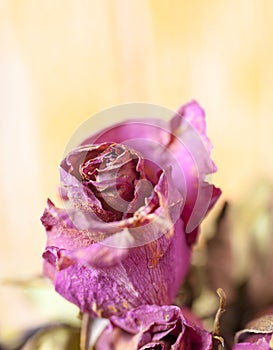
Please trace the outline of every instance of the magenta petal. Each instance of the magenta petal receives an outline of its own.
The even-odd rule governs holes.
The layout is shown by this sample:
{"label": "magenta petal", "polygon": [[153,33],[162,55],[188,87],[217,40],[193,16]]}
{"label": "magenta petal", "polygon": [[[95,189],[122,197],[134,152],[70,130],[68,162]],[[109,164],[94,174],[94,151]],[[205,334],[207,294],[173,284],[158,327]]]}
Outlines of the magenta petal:
{"label": "magenta petal", "polygon": [[[67,251],[58,248],[53,246],[52,247],[48,246],[43,254],[43,258],[44,258],[46,262],[56,269],[58,271],[62,270],[67,268],[75,263],[75,261],[72,257],[67,254]],[[50,276],[51,275],[47,276],[50,277]]]}
{"label": "magenta petal", "polygon": [[206,135],[206,130],[205,113],[203,108],[194,100],[180,107],[178,111],[176,116],[172,119],[170,123],[171,127],[171,130],[175,132],[175,134],[183,134],[179,130],[182,123],[186,121],[188,123],[197,131],[202,138],[209,152],[211,150],[212,146],[209,140]]}
{"label": "magenta petal", "polygon": [[268,342],[264,339],[266,338],[261,338],[255,343],[246,342],[242,343],[235,344],[232,349],[233,350],[269,350],[271,349]]}
{"label": "magenta petal", "polygon": [[[79,306],[82,312],[88,312],[94,315],[108,317],[114,314],[121,314],[125,312],[129,309],[145,303],[156,304],[160,305],[172,303],[182,280],[188,270],[190,261],[190,250],[185,241],[185,235],[181,234],[182,226],[182,222],[180,221],[176,224],[174,236],[168,238],[164,236],[153,242],[149,243],[144,246],[129,249],[126,256],[121,255],[113,256],[117,259],[115,265],[111,266],[107,266],[107,260],[104,255],[101,264],[99,259],[97,263],[91,261],[92,265],[89,268],[82,257],[77,256],[77,252],[71,256],[77,258],[75,263],[64,270],[58,271],[55,275],[55,287],[58,292],[67,299]],[[98,257],[101,254],[98,246]],[[105,246],[102,251],[109,249]]]}
{"label": "magenta petal", "polygon": [[143,302],[150,304],[169,304],[173,301],[181,283],[189,269],[191,252],[187,244],[185,235],[181,234],[183,231],[183,224],[179,219],[174,228],[174,232],[173,236],[168,238],[164,236],[157,240],[142,247],[134,248],[123,262],[124,267],[129,274],[132,282],[138,289],[142,297]]}
{"label": "magenta petal", "polygon": [[184,316],[180,308],[173,306],[143,305],[128,312],[122,317],[113,316],[110,320],[111,323],[102,334],[98,340],[96,347],[99,350],[117,350],[121,348],[133,350],[143,349],[171,349],[178,350],[182,349],[193,350],[210,350],[212,346],[212,337],[210,333],[199,327],[191,325]]}
{"label": "magenta petal", "polygon": [[[83,183],[75,177],[66,171],[62,168],[60,168],[60,172],[63,189],[61,190],[66,193],[68,200],[64,202],[68,210],[73,208],[76,209],[86,216],[88,220],[101,220],[106,222],[110,222],[116,220],[116,214],[104,208],[103,207],[101,202],[89,188]],[[81,229],[88,228],[89,225],[82,225],[82,223],[79,225]]]}
{"label": "magenta petal", "polygon": [[101,131],[96,134],[91,136],[83,142],[84,145],[92,143],[107,142],[115,142],[126,143],[138,151],[143,155],[144,159],[157,165],[166,171],[167,167],[172,166],[174,181],[184,199],[184,209],[182,213],[182,218],[186,225],[185,229],[187,233],[193,232],[199,225],[204,217],[220,196],[220,191],[216,194],[214,190],[214,186],[209,184],[206,179],[207,176],[215,172],[216,168],[210,157],[212,146],[206,134],[206,128],[205,115],[204,111],[197,102],[194,101],[182,106],[174,116],[169,123],[156,119],[148,118],[140,120],[129,120],[112,126]]}
{"label": "magenta petal", "polygon": [[67,211],[63,209],[56,208],[52,202],[48,199],[48,208],[44,212],[41,220],[46,229],[47,235],[47,246],[54,246],[70,250],[77,249],[89,246],[95,241],[90,238],[87,231],[82,231],[75,228],[69,216]]}
{"label": "magenta petal", "polygon": [[[202,108],[194,101],[181,107],[173,118],[170,123],[173,137],[169,147],[175,155],[178,162],[182,166],[182,170],[185,180],[184,188],[180,189],[185,193],[186,202],[182,213],[182,217],[186,224],[186,232],[192,232],[200,223],[206,214],[217,200],[220,195],[220,190],[216,191],[214,187],[207,182],[206,177],[216,171],[216,167],[210,158],[210,152],[212,147],[210,142],[206,135],[206,131],[205,114]],[[175,167],[174,170],[174,179],[178,181],[181,176]]]}
{"label": "magenta petal", "polygon": [[[129,120],[113,125],[108,128],[102,130],[95,134],[90,136],[82,142],[82,145],[86,145],[97,144],[105,142],[112,142],[123,143],[127,144],[126,140],[127,141],[131,140],[144,139],[150,139],[164,144],[168,142],[169,139],[168,124],[163,120],[152,118]],[[141,151],[140,148],[136,150]]]}
{"label": "magenta petal", "polygon": [[[117,313],[123,313],[128,309],[145,303],[166,304],[172,303],[180,285],[188,270],[190,262],[190,249],[186,241],[182,221],[178,220],[170,232],[153,241],[142,246],[128,249],[113,247],[117,238],[119,245],[123,242],[125,247],[129,245],[123,239],[132,239],[131,231],[135,235],[139,230],[125,229],[105,239],[103,243],[94,244],[89,231],[77,230],[72,224],[66,211],[55,208],[53,204],[49,201],[49,207],[43,215],[42,220],[47,230],[48,239],[47,248],[43,256],[46,261],[44,272],[47,276],[54,280],[56,290],[67,299],[79,306],[81,311],[93,314],[108,316]],[[163,183],[159,182],[157,189],[158,193],[162,193],[162,199],[166,195]],[[149,229],[164,228],[152,223]],[[142,227],[139,232],[144,234],[147,225]],[[155,212],[152,217],[160,218]],[[113,292],[116,296],[113,302]],[[157,231],[153,231],[156,236]]]}
{"label": "magenta petal", "polygon": [[129,307],[133,307],[137,305],[139,295],[127,276],[122,265],[118,264],[114,266],[102,268],[89,268],[76,262],[75,264],[64,270],[59,271],[55,277],[55,287],[56,291],[68,300],[77,305],[82,312],[87,312],[95,316],[104,317],[108,317],[113,314],[126,312]]}
{"label": "magenta petal", "polygon": [[79,249],[72,252],[67,252],[67,256],[71,258],[72,260],[77,261],[84,266],[91,266],[95,268],[100,268],[109,267],[117,264],[125,258],[128,254],[128,249],[124,248],[111,247],[107,245],[107,240],[105,240],[103,244],[99,243],[94,244],[86,248]]}
{"label": "magenta petal", "polygon": [[244,329],[236,333],[235,338],[235,343],[236,343],[232,349],[235,350],[244,349],[265,350],[269,350],[272,348],[273,330],[273,318],[272,314],[266,314],[262,316],[251,321],[246,325]]}
{"label": "magenta petal", "polygon": [[[191,252],[190,245],[196,241],[200,222],[217,200],[221,191],[207,182],[206,176],[215,171],[215,167],[210,158],[211,146],[206,135],[204,113],[197,103],[193,102],[182,107],[169,123],[161,120],[150,118],[119,123],[88,137],[80,146],[69,153],[61,163],[60,170],[62,188],[61,193],[65,209],[57,209],[50,200],[41,220],[47,232],[47,243],[44,255],[44,274],[53,280],[56,290],[64,297],[77,305],[81,311],[100,316],[123,315],[130,309],[138,307],[144,303],[161,305],[173,303],[176,294],[189,268]],[[160,338],[154,338],[158,343]]]}
{"label": "magenta petal", "polygon": [[117,264],[126,257],[128,253],[128,249],[122,248],[110,247],[100,243],[96,243],[86,248],[79,249],[74,251],[64,250],[66,249],[60,249],[56,247],[47,247],[43,254],[43,258],[49,263],[54,266],[56,266],[57,270],[61,270],[66,268],[72,265],[77,262],[84,266],[91,266],[96,268],[100,268],[109,267]]}

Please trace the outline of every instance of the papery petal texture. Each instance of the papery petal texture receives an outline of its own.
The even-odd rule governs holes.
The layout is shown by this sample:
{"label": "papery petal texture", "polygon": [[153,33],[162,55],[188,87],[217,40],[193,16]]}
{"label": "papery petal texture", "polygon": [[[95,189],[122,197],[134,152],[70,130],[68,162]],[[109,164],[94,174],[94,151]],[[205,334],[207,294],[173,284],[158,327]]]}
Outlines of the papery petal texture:
{"label": "papery petal texture", "polygon": [[211,145],[206,135],[204,112],[195,101],[180,109],[170,122],[150,118],[119,123],[90,136],[77,147],[67,154],[60,164],[61,194],[64,205],[63,209],[56,208],[50,199],[41,219],[47,233],[47,244],[43,255],[44,261],[44,274],[52,280],[58,293],[79,307],[81,311],[100,316],[123,315],[129,310],[144,304],[166,305],[173,303],[176,294],[190,266],[191,246],[196,240],[200,222],[219,197],[221,191],[207,182],[206,177],[216,170],[210,158]]}
{"label": "papery petal texture", "polygon": [[157,119],[148,118],[139,120],[128,120],[100,131],[96,134],[92,135],[83,142],[84,145],[109,141],[113,142],[126,143],[138,151],[143,154],[144,159],[149,160],[164,169],[171,165],[173,170],[173,178],[175,183],[184,199],[184,205],[182,214],[182,218],[185,224],[185,231],[192,234],[188,236],[189,243],[193,243],[197,236],[198,226],[206,214],[213,206],[216,202],[221,194],[221,190],[208,182],[207,177],[216,171],[216,167],[210,157],[212,146],[206,134],[205,112],[195,100],[191,102],[182,106],[169,122]]}
{"label": "papery petal texture", "polygon": [[236,333],[235,340],[235,344],[232,349],[235,350],[245,349],[256,350],[268,350],[272,349],[273,343],[273,314],[268,314],[270,315],[265,315],[253,320],[247,324],[245,329]]}
{"label": "papery petal texture", "polygon": [[[100,242],[93,244],[87,232],[75,230],[75,228],[66,227],[63,221],[59,220],[57,224],[48,232],[48,246],[44,254],[45,262],[44,273],[53,280],[57,291],[63,296],[78,306],[83,312],[108,317],[114,313],[122,313],[133,307],[139,306],[143,303],[154,303],[159,305],[172,303],[180,284],[188,269],[190,258],[190,249],[186,242],[186,238],[183,232],[183,225],[181,219],[176,223],[170,236],[164,235],[158,239],[142,246],[133,248],[124,248],[112,247]],[[78,239],[86,243],[84,248],[78,248]],[[57,269],[52,279],[52,265]],[[71,242],[74,236],[74,243]]]}
{"label": "papery petal texture", "polygon": [[260,338],[254,343],[247,342],[241,343],[234,345],[232,349],[235,350],[271,350],[271,349],[268,342],[267,342],[265,338]]}
{"label": "papery petal texture", "polygon": [[208,350],[212,349],[212,335],[208,332],[191,321],[184,315],[182,310],[175,306],[167,306],[143,305],[126,313],[123,317],[114,316],[110,318],[110,325],[104,331],[98,340],[96,346],[97,350],[117,350],[121,349],[142,350],[146,349],[171,350],[179,350],[183,349],[192,350]]}

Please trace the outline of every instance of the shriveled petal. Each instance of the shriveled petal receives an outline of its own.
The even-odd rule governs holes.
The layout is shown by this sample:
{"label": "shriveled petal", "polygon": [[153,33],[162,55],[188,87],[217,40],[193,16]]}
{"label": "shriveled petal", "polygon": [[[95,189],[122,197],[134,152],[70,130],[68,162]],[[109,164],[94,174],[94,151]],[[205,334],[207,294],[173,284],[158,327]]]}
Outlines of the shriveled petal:
{"label": "shriveled petal", "polygon": [[94,240],[89,235],[88,231],[79,230],[75,227],[67,210],[56,208],[52,202],[48,199],[48,208],[46,208],[41,218],[41,220],[46,229],[47,235],[47,246],[55,246],[61,249],[75,250],[80,248],[87,247],[94,243]]}
{"label": "shriveled petal", "polygon": [[[127,120],[99,131],[95,134],[90,136],[82,142],[82,145],[88,145],[97,144],[105,142],[112,142],[123,143],[127,144],[126,141],[138,139],[149,139],[157,141],[164,144],[168,143],[170,135],[169,136],[168,124],[166,121],[154,118],[147,118],[143,119]],[[141,152],[141,149],[136,149]],[[138,146],[141,146],[140,142]]]}
{"label": "shriveled petal", "polygon": [[97,243],[85,248],[84,248],[73,251],[66,250],[48,246],[43,254],[43,258],[49,263],[57,269],[58,271],[66,268],[72,265],[77,262],[80,262],[83,266],[100,268],[109,267],[117,264],[126,257],[128,253],[128,249],[124,248],[119,248],[106,246],[99,243]]}
{"label": "shriveled petal", "polygon": [[59,271],[67,268],[75,263],[75,261],[72,257],[68,255],[66,250],[62,249],[60,249],[57,247],[52,246],[48,246],[44,252],[43,257],[47,263],[54,267],[56,271]]}
{"label": "shriveled petal", "polygon": [[[82,146],[70,152],[61,163],[60,173],[62,185],[67,198],[69,204],[76,208],[96,216],[103,221],[108,222],[120,220],[134,198],[134,192],[135,181],[141,179],[145,179],[144,166],[144,162],[142,158],[136,151],[125,145],[114,143],[103,143],[100,145]],[[151,194],[147,192],[146,196]]]}
{"label": "shriveled petal", "polygon": [[126,312],[130,308],[138,306],[142,301],[137,289],[133,285],[122,264],[117,264],[113,266],[104,268],[90,268],[79,263],[75,263],[66,269],[59,271],[55,276],[55,289],[59,294],[79,307],[82,312],[87,312],[96,317],[108,317],[113,314]]}
{"label": "shriveled petal", "polygon": [[94,244],[86,248],[80,249],[72,252],[71,257],[80,261],[81,264],[87,266],[91,266],[96,268],[100,268],[109,267],[117,264],[125,258],[128,254],[128,248],[124,248],[112,247],[107,245],[107,238],[103,244],[99,243]]}
{"label": "shriveled petal", "polygon": [[249,349],[265,350],[269,350],[272,348],[273,338],[273,314],[268,314],[260,317],[251,321],[247,324],[245,329],[240,331],[236,333],[235,340],[235,345],[232,349],[246,349],[249,344]]}
{"label": "shriveled petal", "polygon": [[[42,219],[47,231],[48,237],[47,248],[43,256],[46,261],[45,268],[45,274],[54,279],[55,287],[59,293],[72,302],[76,303],[83,312],[98,313],[107,316],[112,314],[125,312],[128,308],[139,306],[144,302],[150,304],[170,304],[173,300],[183,279],[188,271],[190,260],[190,249],[187,243],[182,220],[178,219],[175,224],[171,221],[178,216],[176,206],[180,205],[181,200],[176,197],[174,188],[168,189],[167,177],[162,173],[159,181],[154,190],[153,194],[139,213],[135,213],[133,218],[128,218],[123,221],[106,223],[100,222],[101,232],[94,224],[93,231],[87,230],[79,230],[74,227],[69,215],[65,210],[55,208],[51,202]],[[115,290],[118,295],[114,303],[110,301]],[[94,241],[102,231],[100,244]],[[54,266],[57,272],[53,274],[50,266]],[[112,233],[105,237],[103,232]],[[121,289],[126,284],[129,289]]]}
{"label": "shriveled petal", "polygon": [[[116,214],[113,212],[104,208],[103,207],[101,202],[89,188],[80,180],[66,171],[62,168],[60,168],[60,173],[62,181],[62,186],[67,196],[68,200],[64,202],[65,205],[68,210],[73,208],[79,211],[78,216],[80,213],[88,217],[88,220],[100,220],[104,222],[110,222],[116,220],[117,218]],[[83,222],[77,224],[78,229],[87,229],[88,225],[83,226]],[[74,225],[76,220],[73,220]]]}
{"label": "shriveled petal", "polygon": [[175,224],[173,236],[163,236],[159,239],[144,246],[137,248],[133,248],[129,255],[123,262],[124,267],[130,274],[130,280],[138,289],[142,297],[143,302],[149,304],[154,303],[159,305],[172,303],[181,283],[185,276],[189,268],[191,254],[190,249],[186,243],[185,235],[183,233],[183,225],[180,220]]}
{"label": "shriveled petal", "polygon": [[148,118],[140,120],[128,120],[101,131],[96,134],[91,136],[82,143],[84,145],[96,142],[118,142],[127,144],[140,152],[147,161],[155,164],[164,170],[171,165],[173,169],[174,182],[180,191],[184,199],[184,206],[182,217],[186,225],[186,232],[193,232],[192,238],[196,236],[196,229],[204,217],[220,196],[221,191],[208,183],[206,177],[216,171],[216,167],[210,158],[210,154],[212,146],[206,135],[206,130],[205,115],[204,111],[197,102],[192,101],[179,109],[169,123],[158,119]]}
{"label": "shriveled petal", "polygon": [[[89,138],[78,148],[70,153],[61,164],[62,195],[66,210],[57,209],[51,202],[42,219],[48,235],[47,246],[43,256],[45,260],[45,274],[54,280],[56,290],[67,299],[78,305],[81,311],[100,316],[122,315],[129,309],[134,308],[144,303],[161,305],[172,303],[179,287],[190,265],[190,244],[195,241],[200,221],[218,198],[219,191],[207,182],[205,176],[212,173],[215,169],[210,159],[209,153],[211,148],[205,134],[204,113],[199,115],[199,106],[194,104],[185,106],[182,112],[177,114],[170,123],[152,119],[124,122],[104,130]],[[160,338],[155,337],[154,341],[161,342]]]}
{"label": "shriveled petal", "polygon": [[252,343],[248,342],[235,344],[232,349],[233,350],[269,350],[271,349],[268,343],[265,339],[266,338],[260,338],[256,343]]}
{"label": "shriveled petal", "polygon": [[182,221],[177,221],[173,237],[163,236],[157,240],[140,247],[130,248],[128,252],[121,250],[114,248],[104,247],[101,254],[98,247],[97,255],[98,259],[79,256],[77,251],[69,256],[76,259],[72,265],[64,269],[60,269],[55,275],[55,288],[62,296],[79,306],[81,311],[106,317],[116,314],[121,314],[129,309],[146,303],[159,305],[168,304],[172,302],[183,279],[189,268],[190,256],[190,249],[185,241],[185,236],[182,232]]}
{"label": "shriveled petal", "polygon": [[169,329],[169,323],[174,324],[171,322],[178,320],[181,316],[183,321],[185,321],[184,317],[181,315],[181,311],[178,307],[174,306],[166,306],[164,305],[160,307],[155,305],[143,305],[135,309],[128,312],[125,317],[121,317],[115,316],[111,317],[111,323],[116,326],[124,330],[129,333],[134,334],[141,332],[145,332],[156,325],[161,325],[161,331]]}
{"label": "shriveled petal", "polygon": [[[83,231],[79,230],[74,227],[66,210],[56,208],[52,202],[48,201],[49,207],[45,211],[41,219],[47,231],[47,247],[43,255],[44,259],[58,270],[64,269],[78,261],[83,265],[98,266],[98,267],[109,266],[116,264],[121,260],[125,258],[128,252],[127,248],[122,248],[112,247],[108,245],[108,241],[104,239],[104,244],[95,243],[89,231]],[[121,238],[118,234],[116,236],[111,238],[112,246],[115,239],[126,247],[126,240],[132,239],[130,235],[123,234]]]}
{"label": "shriveled petal", "polygon": [[212,350],[212,338],[211,334],[203,329],[196,326],[192,326],[184,316],[180,308],[173,306],[143,305],[128,312],[122,317],[114,316],[110,318],[110,324],[102,334],[99,339],[96,345],[98,350],[110,350],[129,349],[133,350],[142,349],[159,349],[178,350],[182,349],[193,350]]}
{"label": "shriveled petal", "polygon": [[206,147],[209,152],[212,148],[210,140],[206,137],[206,129],[205,114],[204,109],[194,100],[182,106],[178,109],[177,114],[173,117],[171,121],[170,120],[171,130],[177,135],[182,135],[183,131],[183,122],[190,123],[193,128],[198,132],[203,141]]}
{"label": "shriveled petal", "polygon": [[[116,221],[106,222],[98,218],[85,204],[85,200],[89,203],[91,197],[85,197],[84,189],[80,189],[80,183],[73,192],[72,197],[78,190],[79,192],[73,200],[77,205],[77,209],[57,209],[50,201],[49,208],[45,210],[42,221],[47,230],[49,238],[47,245],[57,246],[71,250],[81,248],[80,242],[83,240],[82,248],[95,242],[100,242],[104,240],[104,245],[123,247],[133,247],[142,245],[156,239],[165,234],[169,234],[173,229],[174,224],[178,220],[182,204],[182,199],[171,180],[170,170],[166,173],[162,173],[157,184],[154,188],[150,197],[145,197],[146,204],[133,213],[133,216],[120,221]],[[117,240],[116,237],[110,238],[113,234],[123,232],[124,239]],[[144,193],[136,189],[136,199]],[[134,240],[129,240],[127,229],[129,229],[130,233]],[[72,247],[74,240],[78,241],[79,245]],[[84,191],[81,197],[81,191]],[[106,242],[107,237],[109,238]]]}
{"label": "shriveled petal", "polygon": [[[188,270],[190,262],[190,249],[186,242],[182,221],[178,220],[170,232],[143,246],[128,249],[114,248],[100,244],[94,244],[89,247],[70,250],[52,248],[48,248],[44,256],[47,261],[57,267],[58,271],[55,275],[55,289],[67,299],[79,306],[82,311],[107,316],[117,313],[123,313],[129,308],[135,307],[144,303],[167,304],[172,302],[184,277]],[[109,237],[111,245],[116,243],[112,240],[116,238],[121,245],[123,239],[131,239],[130,233],[122,231]],[[52,232],[48,231],[51,246],[58,241],[60,235],[54,233],[57,227],[54,227]],[[62,234],[66,237],[74,233],[74,229],[66,229],[61,225]],[[157,223],[150,226],[149,233],[151,228],[160,229]],[[146,226],[139,231],[145,233]],[[117,296],[112,302],[113,294]],[[106,239],[103,244],[109,244]],[[64,247],[65,240],[61,246]],[[129,246],[126,241],[125,246]]]}
{"label": "shriveled petal", "polygon": [[[212,146],[206,135],[205,111],[199,106],[197,102],[193,101],[181,107],[173,118],[170,123],[171,127],[172,137],[169,147],[175,155],[179,164],[182,164],[182,169],[185,180],[184,188],[181,189],[184,194],[186,191],[186,201],[183,210],[182,217],[186,225],[186,232],[192,232],[200,223],[206,214],[211,208],[217,200],[220,195],[221,191],[208,183],[206,177],[216,171],[216,167],[210,158],[210,154]],[[174,168],[174,179],[178,181],[181,172]]]}

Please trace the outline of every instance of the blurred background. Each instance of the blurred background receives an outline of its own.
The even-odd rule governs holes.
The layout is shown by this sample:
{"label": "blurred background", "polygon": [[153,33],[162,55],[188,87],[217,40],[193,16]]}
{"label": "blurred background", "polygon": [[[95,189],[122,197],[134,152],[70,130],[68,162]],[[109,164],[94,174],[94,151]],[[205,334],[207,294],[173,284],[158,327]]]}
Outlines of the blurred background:
{"label": "blurred background", "polygon": [[[227,200],[237,206],[256,202],[256,190],[259,189],[259,204],[268,199],[273,171],[273,95],[273,1],[223,0],[194,1],[134,0],[81,0],[40,1],[30,0],[0,0],[0,153],[1,161],[0,184],[1,193],[0,270],[0,337],[10,338],[17,330],[40,324],[46,320],[73,318],[77,313],[76,309],[53,293],[52,287],[39,280],[26,282],[41,273],[41,256],[45,242],[45,234],[39,220],[48,197],[57,202],[58,165],[70,136],[80,124],[95,113],[114,105],[131,102],[146,102],[161,105],[174,110],[191,99],[196,99],[206,109],[208,133],[214,145],[213,158],[219,169],[213,180],[223,191],[222,201]],[[243,223],[247,226],[249,216],[245,215]],[[243,227],[238,232],[245,232]]]}

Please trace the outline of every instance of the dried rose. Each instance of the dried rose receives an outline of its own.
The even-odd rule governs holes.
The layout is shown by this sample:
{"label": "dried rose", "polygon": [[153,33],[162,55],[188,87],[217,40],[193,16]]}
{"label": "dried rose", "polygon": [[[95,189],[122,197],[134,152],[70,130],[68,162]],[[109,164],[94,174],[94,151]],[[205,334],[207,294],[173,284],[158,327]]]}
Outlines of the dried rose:
{"label": "dried rose", "polygon": [[187,311],[186,315],[178,306],[166,306],[144,305],[129,311],[123,317],[113,316],[110,319],[110,324],[103,332],[99,338],[96,345],[96,350],[121,350],[125,349],[138,350],[178,350],[182,349],[193,350],[208,350],[212,349],[212,334],[201,328],[200,324],[192,321],[193,317]]}
{"label": "dried rose", "polygon": [[[62,196],[64,196],[66,209],[57,209],[50,200],[41,220],[47,231],[47,246],[43,256],[45,260],[44,272],[54,283],[56,291],[79,307],[82,312],[108,317],[113,314],[121,314],[144,303],[162,305],[172,303],[180,284],[183,280],[190,264],[190,245],[196,238],[199,222],[216,201],[220,194],[220,190],[206,182],[205,176],[215,170],[208,156],[210,149],[205,135],[204,114],[197,104],[193,103],[183,108],[181,115],[177,114],[171,121],[169,129],[163,128],[160,121],[138,121],[138,128],[133,129],[131,123],[125,122],[106,130],[82,143],[82,145],[69,153],[61,163]],[[200,148],[196,151],[189,141],[197,136]],[[193,229],[186,234],[187,226]],[[186,180],[183,186],[183,176]]]}
{"label": "dried rose", "polygon": [[[89,137],[82,143],[83,145],[96,144],[106,142],[113,142],[125,144],[140,152],[144,158],[145,162],[149,162],[150,167],[149,172],[151,176],[153,172],[152,168],[154,164],[165,170],[169,165],[172,169],[172,174],[175,184],[183,198],[183,210],[181,216],[185,225],[186,232],[191,234],[187,235],[187,239],[191,244],[195,241],[198,231],[198,226],[201,222],[206,214],[216,202],[221,193],[220,189],[215,187],[208,182],[206,176],[211,174],[216,171],[216,167],[210,158],[210,154],[212,146],[206,134],[205,112],[195,100],[189,103],[181,106],[177,112],[169,122],[161,119],[150,118],[130,120],[113,125],[108,128],[104,129]],[[159,114],[156,109],[155,113]]]}
{"label": "dried rose", "polygon": [[273,347],[273,315],[265,315],[248,323],[245,329],[241,331],[237,332],[235,339],[236,344],[234,345],[233,350],[264,350],[271,350]]}

